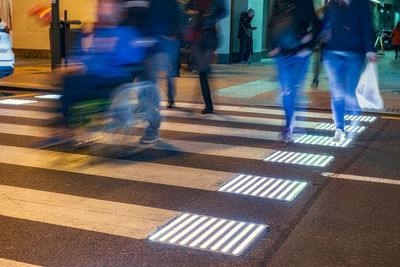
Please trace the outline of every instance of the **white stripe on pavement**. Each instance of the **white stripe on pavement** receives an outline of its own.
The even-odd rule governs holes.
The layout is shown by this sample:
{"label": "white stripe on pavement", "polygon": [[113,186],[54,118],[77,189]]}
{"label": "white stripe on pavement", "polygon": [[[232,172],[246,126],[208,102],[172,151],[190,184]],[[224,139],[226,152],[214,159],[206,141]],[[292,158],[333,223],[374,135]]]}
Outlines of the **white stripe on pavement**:
{"label": "white stripe on pavement", "polygon": [[[231,122],[242,123],[247,123],[263,125],[284,126],[286,121],[282,119],[264,118],[253,117],[239,116],[229,115],[215,114],[203,115],[199,114],[179,111],[164,110],[160,112],[163,116],[174,117],[194,119],[208,120],[215,121]],[[296,126],[299,127],[315,129],[320,123],[318,122],[296,121]]]}
{"label": "white stripe on pavement", "polygon": [[328,173],[324,172],[326,173],[322,173],[323,176],[335,179],[341,179],[348,180],[359,181],[384,184],[396,185],[400,185],[400,180],[387,179],[381,178],[372,177],[360,176],[355,175],[343,174]]}
{"label": "white stripe on pavement", "polygon": [[[229,145],[213,143],[166,139],[162,138],[161,141],[154,145],[154,148],[164,150],[189,153],[191,153],[206,155],[239,158],[257,160],[263,160],[266,155],[270,154],[275,150],[250,147]],[[51,137],[54,133],[54,129],[42,127],[10,124],[0,123],[0,133],[25,136],[31,136],[43,138]],[[106,142],[107,139],[101,140],[98,142],[112,145],[117,145],[116,143]],[[118,137],[113,139],[117,141]]]}
{"label": "white stripe on pavement", "polygon": [[153,163],[124,160],[116,160],[107,158],[68,153],[7,146],[0,145],[0,163],[21,166],[68,172],[114,178],[142,182],[159,184],[205,190],[216,191],[220,185],[238,175],[235,173],[223,172],[177,166],[173,166]]}
{"label": "white stripe on pavement", "polygon": [[0,258],[0,266],[15,267],[39,267],[39,265],[34,265],[26,263],[20,262],[15,261],[6,259]]}
{"label": "white stripe on pavement", "polygon": [[180,214],[179,212],[136,205],[94,199],[44,191],[14,187],[0,185],[0,215],[15,218],[79,229],[138,239],[144,239],[158,228]]}
{"label": "white stripe on pavement", "polygon": [[[252,113],[268,115],[284,115],[284,111],[280,109],[264,108],[248,107],[240,106],[218,105],[214,105],[214,110],[219,111],[244,112],[242,113]],[[301,111],[296,113],[296,115],[306,117],[313,118],[328,119],[332,119],[332,113],[323,113],[315,112]],[[177,102],[176,105],[180,108],[196,108],[200,109],[204,108],[204,104],[198,104],[181,102]],[[167,105],[167,101],[162,101],[163,106]]]}
{"label": "white stripe on pavement", "polygon": [[57,117],[57,113],[46,112],[36,111],[23,110],[15,109],[6,109],[0,108],[0,116],[17,117],[23,118],[40,119],[46,120],[47,119],[53,119]]}

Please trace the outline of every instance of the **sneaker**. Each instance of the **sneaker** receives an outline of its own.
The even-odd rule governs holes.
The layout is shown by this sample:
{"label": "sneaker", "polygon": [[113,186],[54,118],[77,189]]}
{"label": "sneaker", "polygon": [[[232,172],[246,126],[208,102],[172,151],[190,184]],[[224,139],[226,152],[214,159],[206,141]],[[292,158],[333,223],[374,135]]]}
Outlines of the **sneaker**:
{"label": "sneaker", "polygon": [[343,143],[345,139],[346,136],[343,130],[341,129],[337,129],[335,132],[335,134],[332,140],[332,142],[339,144]]}
{"label": "sneaker", "polygon": [[139,140],[140,144],[153,144],[159,141],[160,139],[159,135],[157,134],[153,134],[155,135],[146,135],[144,136]]}
{"label": "sneaker", "polygon": [[292,131],[287,129],[286,127],[285,129],[281,131],[280,136],[281,141],[286,144],[292,141],[293,139]]}

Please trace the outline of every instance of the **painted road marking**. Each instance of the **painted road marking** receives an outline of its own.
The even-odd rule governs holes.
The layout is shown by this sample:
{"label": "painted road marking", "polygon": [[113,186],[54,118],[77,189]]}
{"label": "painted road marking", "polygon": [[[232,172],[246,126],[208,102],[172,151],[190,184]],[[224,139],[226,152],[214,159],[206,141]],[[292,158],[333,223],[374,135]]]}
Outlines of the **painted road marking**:
{"label": "painted road marking", "polygon": [[[229,122],[246,123],[263,125],[284,126],[286,121],[282,119],[264,118],[251,117],[230,115],[215,114],[203,115],[186,112],[178,111],[164,110],[160,112],[163,116],[174,117],[194,119],[217,121]],[[296,127],[308,128],[313,129],[318,126],[319,122],[296,121]]]}
{"label": "painted road marking", "polygon": [[69,153],[13,147],[0,145],[0,163],[36,168],[40,168],[50,170],[61,171],[119,179],[158,184],[198,189],[203,190],[216,191],[220,185],[224,183],[236,175],[235,173],[215,171],[185,167],[165,165],[161,164],[112,159],[108,158]]}
{"label": "painted road marking", "polygon": [[0,100],[0,104],[9,105],[21,105],[35,103],[38,101],[30,100],[17,99],[11,98],[7,98],[9,99],[4,99]]}
{"label": "painted road marking", "polygon": [[180,246],[196,249],[236,256],[239,256],[255,242],[269,227],[268,225],[245,222],[231,220],[193,214],[185,213],[174,219],[164,226],[148,237],[150,241]]}
{"label": "painted road marking", "polygon": [[294,152],[276,151],[264,159],[264,161],[271,162],[300,165],[316,167],[326,167],[334,158],[333,156],[313,154]]}
{"label": "painted road marking", "polygon": [[21,219],[79,229],[138,239],[144,239],[159,227],[180,214],[180,212],[142,206],[75,196],[57,193],[0,185],[0,214],[4,216]]}
{"label": "painted road marking", "polygon": [[61,98],[62,96],[63,95],[54,94],[50,94],[48,95],[41,95],[35,96],[35,98],[42,99],[46,99],[57,100]]}
{"label": "painted road marking", "polygon": [[15,267],[39,267],[39,265],[34,265],[26,263],[20,262],[15,261],[6,259],[0,258],[0,266]]}
{"label": "painted road marking", "polygon": [[351,115],[347,115],[343,118],[345,118],[345,120],[349,121],[366,122],[373,122],[377,120],[377,117],[375,116],[359,116]]}
{"label": "painted road marking", "polygon": [[[265,156],[275,151],[271,149],[229,145],[212,143],[180,140],[168,139],[162,138],[161,141],[154,145],[154,148],[163,150],[198,154],[216,156],[238,158],[257,160],[263,160]],[[0,133],[7,134],[45,138],[52,137],[56,130],[51,128],[32,126],[21,125],[0,123]],[[103,144],[118,145],[118,138],[107,138],[96,141]],[[132,137],[132,139],[138,139],[138,137]]]}
{"label": "painted road marking", "polygon": [[292,142],[295,143],[299,144],[316,145],[324,146],[339,147],[344,148],[348,146],[348,144],[353,140],[349,138],[344,141],[345,142],[340,143],[336,143],[332,141],[333,137],[325,136],[321,136],[304,134]]}
{"label": "painted road marking", "polygon": [[335,179],[340,179],[357,181],[370,182],[374,183],[387,184],[396,185],[400,185],[400,180],[396,180],[380,178],[372,177],[361,176],[346,174],[341,174],[329,173],[325,172],[321,174],[323,175],[323,176]]}
{"label": "painted road marking", "polygon": [[[240,106],[216,105],[214,105],[214,111],[228,111],[232,112],[253,113],[267,115],[280,115],[284,116],[285,114],[283,110],[279,109],[264,108],[260,108]],[[332,114],[330,113],[315,112],[307,111],[299,111],[295,113],[298,116],[313,118],[324,119],[332,119]],[[198,104],[182,102],[177,102],[176,105],[181,108],[194,108],[203,109],[205,104]],[[161,101],[163,106],[167,105],[167,101]]]}
{"label": "painted road marking", "polygon": [[[345,132],[354,133],[362,133],[367,128],[364,126],[356,126],[346,125],[345,128]],[[315,129],[321,130],[334,131],[336,130],[336,126],[334,124],[330,123],[320,123]]]}
{"label": "painted road marking", "polygon": [[306,187],[307,183],[305,182],[296,181],[272,178],[263,177],[257,176],[245,175],[241,174],[226,183],[219,188],[218,191],[222,192],[238,194],[259,197],[271,199],[289,201],[293,201],[300,192]]}

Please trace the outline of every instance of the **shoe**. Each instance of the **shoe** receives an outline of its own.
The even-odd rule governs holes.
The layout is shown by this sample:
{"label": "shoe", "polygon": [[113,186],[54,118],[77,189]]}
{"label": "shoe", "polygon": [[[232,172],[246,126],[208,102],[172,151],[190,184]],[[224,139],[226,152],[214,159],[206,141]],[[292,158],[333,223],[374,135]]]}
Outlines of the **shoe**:
{"label": "shoe", "polygon": [[175,102],[173,101],[168,101],[167,107],[168,109],[175,108]]}
{"label": "shoe", "polygon": [[281,131],[280,136],[281,141],[286,144],[292,141],[293,139],[292,131],[287,129],[286,127],[285,129]]}
{"label": "shoe", "polygon": [[159,141],[160,139],[159,135],[157,133],[153,135],[146,135],[144,136],[139,140],[140,144],[153,144]]}
{"label": "shoe", "polygon": [[343,143],[346,137],[345,132],[341,129],[337,129],[335,132],[335,134],[332,140],[333,143],[339,144]]}
{"label": "shoe", "polygon": [[202,114],[210,114],[214,113],[214,110],[211,108],[206,108],[202,110],[201,113]]}
{"label": "shoe", "polygon": [[60,145],[65,143],[69,141],[69,139],[58,137],[51,137],[33,143],[33,144],[30,145],[31,148],[42,149]]}

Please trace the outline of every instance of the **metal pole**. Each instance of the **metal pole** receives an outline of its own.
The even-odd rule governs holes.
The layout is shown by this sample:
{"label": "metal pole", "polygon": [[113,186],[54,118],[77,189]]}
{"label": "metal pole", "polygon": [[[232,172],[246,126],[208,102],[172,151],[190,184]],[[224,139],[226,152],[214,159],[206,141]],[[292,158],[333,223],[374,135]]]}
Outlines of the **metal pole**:
{"label": "metal pole", "polygon": [[59,8],[59,0],[51,0],[51,5],[52,19],[50,23],[50,35],[51,57],[51,65],[52,69],[56,68],[56,67],[61,65],[61,31],[60,27]]}

